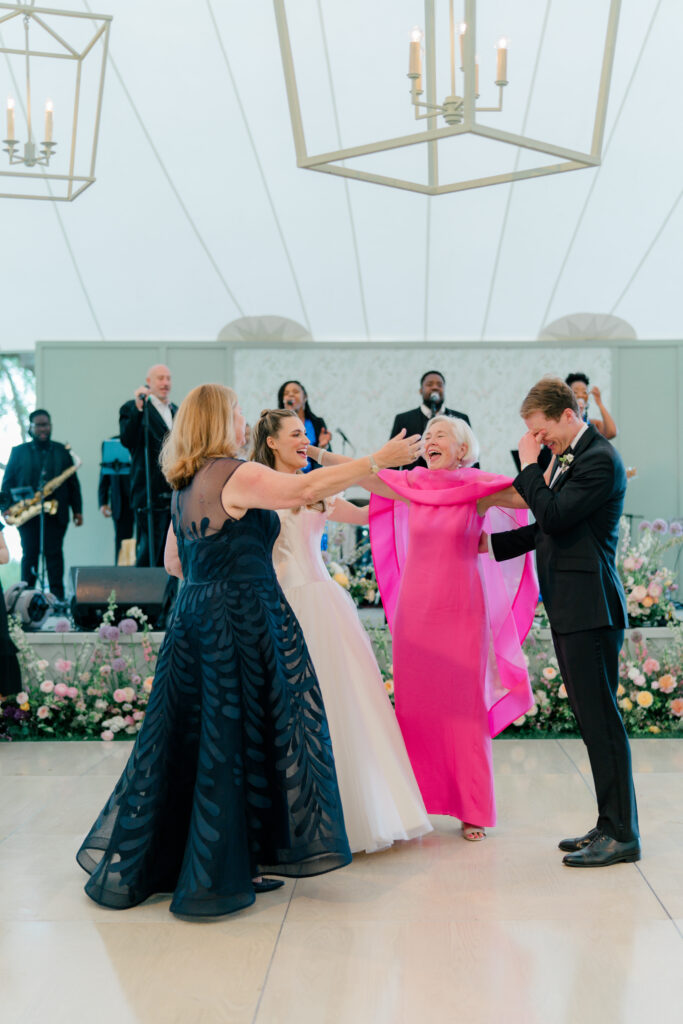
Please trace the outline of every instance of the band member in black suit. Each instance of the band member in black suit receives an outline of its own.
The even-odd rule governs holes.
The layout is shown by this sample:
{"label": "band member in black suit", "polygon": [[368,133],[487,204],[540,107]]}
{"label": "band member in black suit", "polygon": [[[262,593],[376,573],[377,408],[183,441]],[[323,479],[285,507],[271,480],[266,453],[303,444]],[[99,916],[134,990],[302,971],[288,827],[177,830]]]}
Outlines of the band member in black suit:
{"label": "band member in black suit", "polygon": [[[421,378],[419,392],[421,399],[421,404],[415,409],[398,414],[395,418],[390,437],[395,437],[401,430],[405,428],[407,436],[424,433],[427,422],[437,414],[442,414],[462,419],[470,426],[469,417],[464,413],[445,407],[445,377],[441,372],[432,370],[425,373]],[[420,457],[412,464],[401,468],[411,470],[418,466],[426,467],[426,462]]]}
{"label": "band member in black suit", "polygon": [[98,487],[98,502],[101,514],[113,520],[115,529],[115,562],[118,558],[122,541],[134,537],[134,513],[131,505],[130,486],[130,473],[108,473],[103,467],[101,471]]}
{"label": "band member in black suit", "polygon": [[[145,385],[136,389],[134,399],[125,403],[119,410],[120,441],[131,452],[131,468],[130,479],[131,503],[136,519],[137,553],[136,565],[141,566],[163,566],[163,555],[166,536],[170,522],[170,491],[159,465],[159,455],[164,438],[171,428],[177,408],[169,399],[171,388],[171,372],[165,365],[155,365],[149,369]],[[144,415],[148,416],[149,469],[154,550],[150,553],[147,506]]]}
{"label": "band member in black suit", "polygon": [[[619,525],[626,487],[626,473],[619,454],[593,426],[583,422],[574,391],[559,379],[545,378],[532,388],[522,404],[521,413],[529,432],[518,443],[522,469],[513,484],[533,513],[537,522],[523,529],[491,535],[490,551],[497,560],[504,560],[535,548],[541,591],[550,622],[559,668],[590,759],[598,807],[597,825],[583,836],[560,841],[567,866],[594,867],[640,859],[640,842],[629,743],[617,703],[619,654],[628,622],[624,592],[615,565]],[[552,450],[554,458],[547,484],[537,462],[542,443]],[[486,536],[482,534],[481,551],[487,548]]]}
{"label": "band member in black suit", "polygon": [[[8,622],[8,618],[2,586],[0,582],[0,696],[6,696],[20,692],[22,687],[21,672],[17,656],[17,649],[10,636]],[[0,565],[9,563],[9,552],[2,534],[4,527],[0,522]]]}
{"label": "band member in black suit", "polygon": [[[2,489],[5,506],[14,503],[12,492],[18,488],[29,488],[34,492],[75,464],[67,446],[51,440],[52,423],[49,413],[39,408],[31,413],[29,419],[29,432],[33,441],[12,448],[3,480]],[[75,526],[81,526],[83,521],[81,492],[76,473],[73,473],[48,496],[49,500],[57,500],[56,514],[44,516],[44,553],[50,591],[60,600],[64,599],[63,577],[64,573],[63,544],[71,509]],[[32,588],[35,584],[39,569],[40,535],[40,515],[38,514],[19,527],[22,549],[21,578]]]}

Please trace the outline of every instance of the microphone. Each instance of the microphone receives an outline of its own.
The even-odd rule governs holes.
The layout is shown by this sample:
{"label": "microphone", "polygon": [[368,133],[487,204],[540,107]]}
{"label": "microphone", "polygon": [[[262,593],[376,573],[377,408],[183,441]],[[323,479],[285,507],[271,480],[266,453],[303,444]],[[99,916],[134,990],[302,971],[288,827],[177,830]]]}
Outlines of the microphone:
{"label": "microphone", "polygon": [[431,392],[428,401],[432,412],[432,416],[435,416],[442,403],[442,399],[440,393],[436,390]]}
{"label": "microphone", "polygon": [[292,398],[287,398],[285,401],[285,406],[288,408],[292,408],[295,404],[295,400]]}

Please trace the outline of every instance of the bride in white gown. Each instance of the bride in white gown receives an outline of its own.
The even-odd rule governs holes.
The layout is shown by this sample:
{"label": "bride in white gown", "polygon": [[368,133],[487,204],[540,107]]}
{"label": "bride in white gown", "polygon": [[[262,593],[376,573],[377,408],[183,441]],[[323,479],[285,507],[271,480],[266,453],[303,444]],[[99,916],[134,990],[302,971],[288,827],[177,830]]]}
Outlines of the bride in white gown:
{"label": "bride in white gown", "polygon": [[[359,524],[367,523],[367,512],[338,497],[315,506],[278,511],[282,526],[273,550],[273,561],[280,585],[301,626],[321,688],[328,720],[350,850],[370,853],[390,846],[394,841],[416,838],[432,830],[406,751],[402,736],[369,640],[350,595],[331,578],[321,557],[321,536],[327,520]],[[306,465],[308,442],[301,420],[289,410],[270,410],[263,414],[254,431],[254,451],[252,458],[282,472],[295,473]]]}

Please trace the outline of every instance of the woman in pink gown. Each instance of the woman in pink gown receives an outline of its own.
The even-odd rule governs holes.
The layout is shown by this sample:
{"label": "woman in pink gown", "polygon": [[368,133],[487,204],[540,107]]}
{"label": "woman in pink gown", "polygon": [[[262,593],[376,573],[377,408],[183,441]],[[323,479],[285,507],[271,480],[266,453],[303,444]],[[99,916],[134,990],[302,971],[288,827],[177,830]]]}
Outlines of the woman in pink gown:
{"label": "woman in pink gown", "polygon": [[474,841],[485,837],[485,827],[496,824],[491,738],[530,708],[533,700],[521,645],[531,625],[538,592],[533,563],[528,555],[509,563],[497,563],[477,551],[485,520],[477,509],[495,502],[520,511],[489,510],[487,518],[506,517],[507,528],[527,522],[509,478],[466,467],[476,460],[478,447],[470,428],[461,420],[443,416],[432,419],[423,438],[427,469],[381,471],[377,476],[389,488],[371,498],[370,533],[378,582],[393,640],[394,683],[396,712],[410,758],[428,813],[454,816],[463,822],[463,836]]}

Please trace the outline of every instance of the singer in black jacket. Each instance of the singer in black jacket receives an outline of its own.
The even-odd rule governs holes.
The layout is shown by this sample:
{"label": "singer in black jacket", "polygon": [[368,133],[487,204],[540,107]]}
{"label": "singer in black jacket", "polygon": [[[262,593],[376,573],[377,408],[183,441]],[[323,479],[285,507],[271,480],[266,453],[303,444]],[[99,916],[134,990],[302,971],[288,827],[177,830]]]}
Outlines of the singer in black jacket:
{"label": "singer in black jacket", "polygon": [[[419,392],[422,400],[420,406],[415,409],[398,414],[395,418],[390,437],[394,437],[402,429],[406,429],[406,436],[417,434],[423,434],[427,423],[434,416],[440,413],[445,415],[463,419],[470,426],[469,416],[464,413],[444,407],[445,397],[445,376],[439,371],[428,371],[421,377]],[[420,458],[412,464],[400,468],[411,470],[418,466],[427,467],[424,459]],[[474,468],[479,468],[477,463]]]}
{"label": "singer in black jacket", "polygon": [[[170,491],[159,465],[159,456],[164,438],[171,428],[177,407],[169,401],[171,376],[167,367],[159,365],[149,368],[145,385],[137,388],[134,399],[123,404],[119,411],[119,431],[121,443],[131,452],[131,469],[130,478],[131,504],[136,516],[136,566],[161,566],[167,533],[170,522]],[[149,439],[149,466],[151,503],[154,537],[154,550],[150,558],[150,549],[147,508],[144,418],[146,402],[147,408]]]}
{"label": "singer in black jacket", "polygon": [[[51,440],[52,423],[49,413],[41,409],[31,412],[29,419],[29,432],[33,441],[12,448],[2,483],[3,503],[5,507],[14,503],[12,492],[18,488],[30,488],[33,493],[72,466],[74,462],[69,448],[65,445]],[[55,500],[57,504],[56,514],[44,516],[44,555],[50,590],[59,600],[64,600],[64,568],[63,545],[71,511],[75,527],[82,525],[82,496],[76,473],[72,474],[54,490],[46,500]],[[19,528],[22,548],[21,578],[32,588],[35,584],[39,568],[40,540],[40,515],[36,515]]]}
{"label": "singer in black jacket", "polygon": [[[615,565],[620,520],[626,487],[626,472],[617,451],[591,425],[583,423],[573,391],[563,381],[545,378],[530,391],[520,409],[529,431],[519,443],[522,470],[513,483],[535,516],[535,523],[522,529],[491,535],[491,553],[501,561],[535,548],[542,597],[546,608],[561,675],[590,759],[598,806],[597,825],[583,836],[562,840],[559,847],[566,852],[564,864],[583,868],[640,859],[639,831],[629,744],[616,699],[619,677],[619,654],[628,622],[624,592]],[[542,443],[555,455],[547,484],[537,461]]]}

